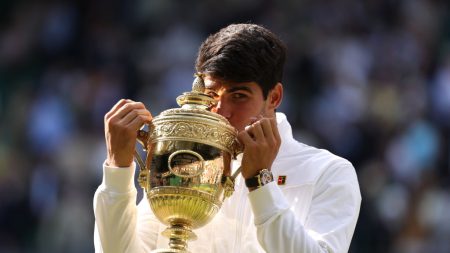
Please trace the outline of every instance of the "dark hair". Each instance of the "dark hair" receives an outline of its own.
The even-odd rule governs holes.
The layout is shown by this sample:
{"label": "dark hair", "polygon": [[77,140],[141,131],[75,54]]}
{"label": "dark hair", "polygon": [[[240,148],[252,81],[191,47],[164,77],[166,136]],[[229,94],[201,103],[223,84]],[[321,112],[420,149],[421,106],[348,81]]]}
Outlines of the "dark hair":
{"label": "dark hair", "polygon": [[286,56],[286,48],[282,41],[269,30],[261,26],[253,24],[232,24],[209,36],[201,45],[198,54],[196,62],[196,70],[198,73],[207,74],[224,81],[237,82],[255,82],[262,88],[264,99],[266,99],[268,93],[277,83],[282,81],[283,69]]}

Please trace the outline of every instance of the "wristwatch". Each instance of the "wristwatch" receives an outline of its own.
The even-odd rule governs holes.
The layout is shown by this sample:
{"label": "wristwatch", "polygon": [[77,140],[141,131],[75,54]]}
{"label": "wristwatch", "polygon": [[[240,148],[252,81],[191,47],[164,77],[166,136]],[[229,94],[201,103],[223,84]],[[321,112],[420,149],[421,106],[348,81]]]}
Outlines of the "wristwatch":
{"label": "wristwatch", "polygon": [[254,187],[258,188],[267,184],[273,181],[273,177],[272,172],[267,169],[262,169],[264,170],[259,171],[259,174],[253,177],[246,179],[245,178],[245,183],[248,188],[254,188]]}

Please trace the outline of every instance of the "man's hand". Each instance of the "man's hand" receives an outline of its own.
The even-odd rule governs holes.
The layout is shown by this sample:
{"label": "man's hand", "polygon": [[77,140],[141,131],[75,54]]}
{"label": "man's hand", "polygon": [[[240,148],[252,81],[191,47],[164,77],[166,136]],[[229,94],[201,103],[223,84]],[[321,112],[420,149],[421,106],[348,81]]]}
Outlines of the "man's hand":
{"label": "man's hand", "polygon": [[242,176],[246,179],[250,178],[258,174],[259,171],[263,169],[270,169],[281,144],[281,139],[278,130],[276,120],[275,118],[262,118],[246,128],[246,129],[238,134],[238,140],[244,145],[244,149],[242,163]]}
{"label": "man's hand", "polygon": [[145,107],[143,103],[126,99],[122,99],[104,116],[105,131],[105,135],[107,150],[107,159],[106,161],[107,165],[117,167],[127,167],[132,164],[138,130],[146,123],[150,123],[152,119],[152,115]]}

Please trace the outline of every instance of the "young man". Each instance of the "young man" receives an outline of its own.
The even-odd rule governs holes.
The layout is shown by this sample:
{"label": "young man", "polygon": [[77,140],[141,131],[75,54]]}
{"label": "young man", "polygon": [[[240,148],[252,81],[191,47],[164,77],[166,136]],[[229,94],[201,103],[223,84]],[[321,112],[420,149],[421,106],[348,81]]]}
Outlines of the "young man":
{"label": "young man", "polygon": [[[347,252],[353,235],[359,213],[361,198],[356,173],[351,163],[326,151],[308,146],[293,139],[291,127],[284,114],[275,112],[283,97],[282,75],[285,58],[285,47],[277,37],[265,28],[252,24],[238,24],[229,26],[212,35],[201,45],[196,62],[196,71],[204,77],[207,93],[217,100],[217,105],[211,110],[223,116],[239,131],[238,139],[244,146],[244,152],[232,164],[233,169],[242,166],[242,175],[236,179],[234,195],[225,201],[220,211],[210,223],[194,232],[198,235],[198,240],[189,243],[189,249],[193,252],[222,252],[226,253],[245,252],[270,252],[274,253],[303,252]],[[135,167],[133,160],[137,131],[143,124],[151,122],[152,116],[142,103],[121,99],[105,116],[105,134],[108,153],[103,167],[104,178],[94,197],[94,207],[96,220],[95,235],[95,252],[148,252],[156,248],[166,248],[168,240],[159,234],[165,227],[156,220],[145,197],[136,207],[136,190],[133,182]],[[261,173],[272,173],[275,180],[266,182],[261,185],[245,185]]]}

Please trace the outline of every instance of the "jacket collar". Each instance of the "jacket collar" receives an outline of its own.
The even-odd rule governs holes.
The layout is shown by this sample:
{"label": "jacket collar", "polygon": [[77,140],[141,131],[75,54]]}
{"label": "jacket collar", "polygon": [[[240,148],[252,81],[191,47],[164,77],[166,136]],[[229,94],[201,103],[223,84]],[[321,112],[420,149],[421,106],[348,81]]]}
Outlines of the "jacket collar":
{"label": "jacket collar", "polygon": [[285,114],[277,111],[276,116],[278,129],[281,139],[281,143],[278,154],[278,157],[282,157],[288,155],[290,155],[293,151],[297,150],[292,148],[292,145],[297,143],[297,142],[293,137],[292,128]]}

